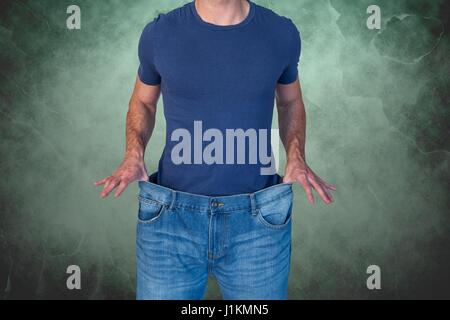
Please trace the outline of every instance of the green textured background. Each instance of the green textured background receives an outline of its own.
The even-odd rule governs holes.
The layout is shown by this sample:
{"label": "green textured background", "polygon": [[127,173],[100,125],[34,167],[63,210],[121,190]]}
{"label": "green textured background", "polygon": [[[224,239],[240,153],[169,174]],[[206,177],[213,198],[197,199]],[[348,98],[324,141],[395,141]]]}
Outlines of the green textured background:
{"label": "green textured background", "polygon": [[[308,116],[307,158],[310,164],[322,177],[338,185],[334,205],[307,205],[304,193],[296,186],[293,251],[290,290],[290,299],[379,298],[450,298],[449,135],[449,1],[401,0],[350,1],[342,0],[263,0],[257,2],[291,18],[302,33],[302,57],[300,70]],[[0,5],[0,179],[0,297],[5,299],[32,298],[134,299],[134,255],[137,185],[131,186],[120,199],[100,200],[92,182],[111,173],[123,156],[125,115],[137,68],[137,40],[144,25],[160,12],[167,12],[187,1],[51,0],[1,0]],[[158,123],[146,155],[148,170],[155,171],[164,138],[164,123],[160,105]],[[66,27],[66,7],[71,4],[80,5],[82,13],[82,30],[69,32]],[[76,264],[82,268],[82,291],[66,290],[66,266]],[[380,265],[382,272],[382,290],[371,291],[366,288],[366,267],[372,264]],[[382,15],[382,30],[368,30],[366,8],[371,4],[380,5]],[[219,298],[220,294],[214,282],[210,282],[207,298]]]}

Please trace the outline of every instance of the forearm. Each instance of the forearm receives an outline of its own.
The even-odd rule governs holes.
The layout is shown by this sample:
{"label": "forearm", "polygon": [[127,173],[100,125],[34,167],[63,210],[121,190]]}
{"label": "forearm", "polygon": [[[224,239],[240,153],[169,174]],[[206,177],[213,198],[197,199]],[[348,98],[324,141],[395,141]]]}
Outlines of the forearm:
{"label": "forearm", "polygon": [[281,139],[286,151],[286,156],[288,161],[293,161],[291,160],[299,161],[303,163],[306,161],[305,154],[306,123],[306,115],[304,105],[301,96],[299,96],[292,100],[285,102],[280,102],[277,104],[278,112],[278,118],[280,134]]}
{"label": "forearm", "polygon": [[126,145],[125,158],[134,158],[140,160],[144,160],[145,149],[153,131],[155,124],[156,105],[147,105],[132,96],[127,114],[126,121]]}

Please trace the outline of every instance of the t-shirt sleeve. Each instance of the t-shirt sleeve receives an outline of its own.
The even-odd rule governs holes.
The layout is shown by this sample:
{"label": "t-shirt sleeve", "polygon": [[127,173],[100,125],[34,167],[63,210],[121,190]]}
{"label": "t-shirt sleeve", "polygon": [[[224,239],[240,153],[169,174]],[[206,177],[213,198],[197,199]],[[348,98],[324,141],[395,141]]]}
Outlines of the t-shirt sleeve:
{"label": "t-shirt sleeve", "polygon": [[298,66],[300,58],[301,48],[301,43],[300,34],[295,24],[291,22],[291,34],[290,39],[288,46],[288,53],[289,55],[287,64],[280,77],[278,80],[278,83],[283,84],[289,84],[297,80],[298,74]]}
{"label": "t-shirt sleeve", "polygon": [[139,64],[138,75],[142,82],[148,85],[159,85],[161,82],[161,77],[155,65],[156,46],[156,42],[157,38],[155,34],[155,29],[156,19],[147,25],[144,29],[141,35],[139,42],[138,53],[140,65]]}

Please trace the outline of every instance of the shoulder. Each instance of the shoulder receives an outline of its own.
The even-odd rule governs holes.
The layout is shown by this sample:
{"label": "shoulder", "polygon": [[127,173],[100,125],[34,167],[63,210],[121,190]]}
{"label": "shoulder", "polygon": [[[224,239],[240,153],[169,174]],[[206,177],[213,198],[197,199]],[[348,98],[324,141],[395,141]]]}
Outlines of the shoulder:
{"label": "shoulder", "polygon": [[258,14],[260,19],[281,31],[287,32],[291,32],[297,28],[293,21],[289,17],[283,16],[266,7],[261,6],[254,3],[256,10],[257,14]]}
{"label": "shoulder", "polygon": [[296,37],[299,33],[298,29],[296,25],[289,17],[283,16],[279,14],[268,8],[255,4],[256,12],[259,21],[265,25],[267,29],[266,31],[273,33],[277,38],[288,40],[286,41],[292,40],[292,37]]}
{"label": "shoulder", "polygon": [[181,25],[187,17],[189,8],[187,4],[182,6],[165,13],[160,13],[151,21],[146,25],[142,33],[151,37],[164,37],[164,34],[168,32]]}
{"label": "shoulder", "polygon": [[300,33],[296,25],[290,18],[280,15],[268,8],[257,5],[256,6],[257,21],[261,30],[266,36],[272,45],[272,47],[286,57],[290,62],[298,59],[300,53],[301,47]]}

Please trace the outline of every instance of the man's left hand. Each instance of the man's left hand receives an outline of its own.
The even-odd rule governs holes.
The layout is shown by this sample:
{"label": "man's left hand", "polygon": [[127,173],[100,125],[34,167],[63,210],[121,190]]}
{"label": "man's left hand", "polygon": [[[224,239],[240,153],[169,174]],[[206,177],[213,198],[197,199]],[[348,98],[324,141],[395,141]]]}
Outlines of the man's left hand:
{"label": "man's left hand", "polygon": [[326,204],[330,204],[333,202],[333,198],[331,192],[336,190],[336,186],[332,184],[326,182],[313,172],[313,171],[304,161],[294,160],[288,160],[285,171],[285,175],[283,179],[283,183],[299,183],[304,189],[306,193],[309,203],[314,203],[315,202],[312,190],[314,188],[321,198]]}

